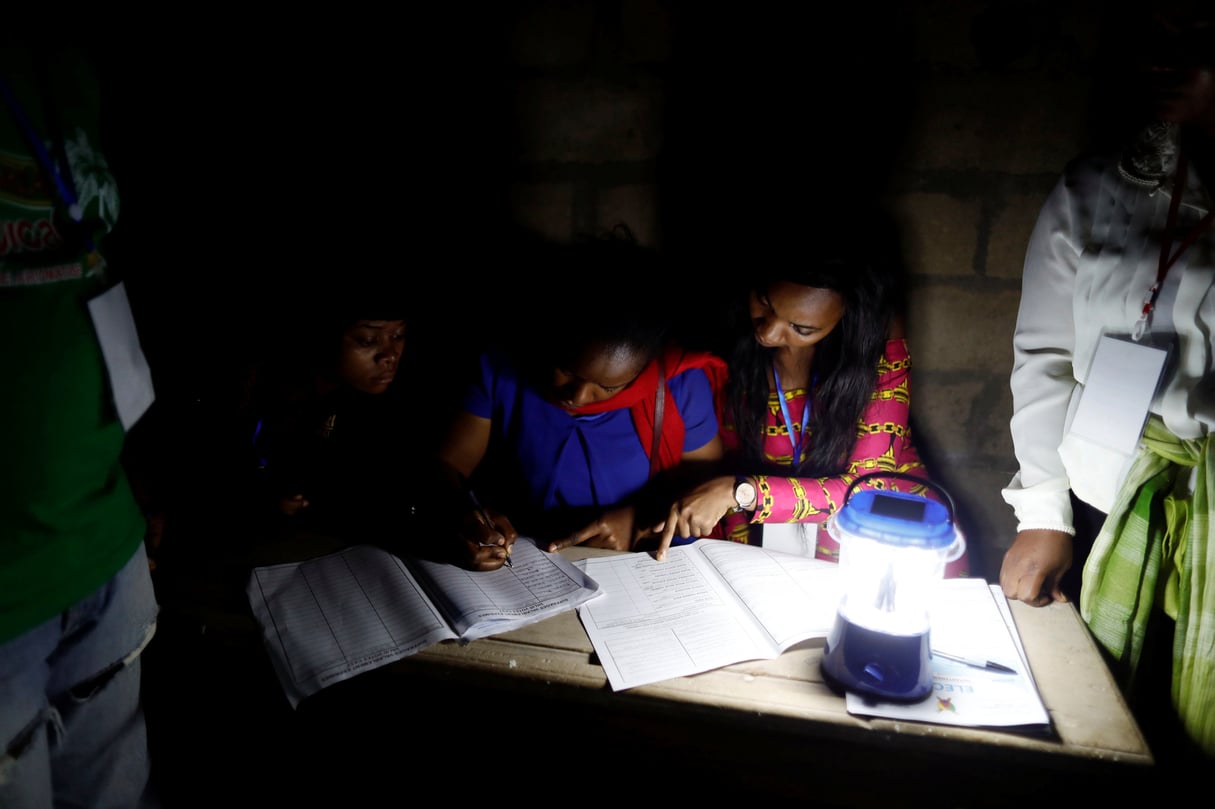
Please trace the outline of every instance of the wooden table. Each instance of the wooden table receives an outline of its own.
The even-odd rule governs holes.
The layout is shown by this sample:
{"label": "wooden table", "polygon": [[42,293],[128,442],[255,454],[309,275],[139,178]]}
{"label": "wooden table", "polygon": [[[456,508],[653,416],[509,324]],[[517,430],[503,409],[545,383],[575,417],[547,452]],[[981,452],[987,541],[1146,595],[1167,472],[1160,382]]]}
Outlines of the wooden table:
{"label": "wooden table", "polygon": [[[1017,602],[1011,608],[1058,738],[851,716],[820,676],[822,641],[800,644],[774,660],[749,662],[625,691],[612,692],[576,613],[570,612],[512,632],[466,644],[448,642],[322,690],[284,718],[282,735],[297,745],[286,768],[297,784],[320,784],[318,769],[329,774],[323,784],[350,801],[352,785],[378,785],[365,799],[403,798],[431,782],[451,797],[556,802],[674,802],[793,798],[821,806],[882,807],[921,805],[1024,808],[1028,801],[1061,800],[1080,786],[1087,800],[1122,799],[1156,782],[1151,753],[1074,606],[1064,603],[1036,609]],[[571,559],[606,552],[575,548],[563,552]],[[303,786],[305,798],[318,787]]]}
{"label": "wooden table", "polygon": [[[1152,774],[1152,756],[1077,611],[1068,603],[1037,609],[1015,601],[1011,608],[1058,738],[1039,738],[1008,732],[854,717],[821,677],[822,640],[798,645],[774,660],[749,662],[620,692],[612,691],[576,613],[567,613],[522,629],[467,644],[443,643],[388,667],[393,671],[473,689],[488,689],[506,700],[548,701],[573,715],[588,715],[605,736],[650,751],[654,773],[663,770],[664,755],[675,752],[681,762],[693,761],[705,796],[724,790],[748,795],[803,798],[841,805],[901,805],[918,791],[943,789],[963,798],[953,805],[1025,806],[1025,800],[1055,795],[1066,784],[1070,793],[1078,781],[1118,797],[1145,784]],[[570,559],[605,552],[570,548]]]}

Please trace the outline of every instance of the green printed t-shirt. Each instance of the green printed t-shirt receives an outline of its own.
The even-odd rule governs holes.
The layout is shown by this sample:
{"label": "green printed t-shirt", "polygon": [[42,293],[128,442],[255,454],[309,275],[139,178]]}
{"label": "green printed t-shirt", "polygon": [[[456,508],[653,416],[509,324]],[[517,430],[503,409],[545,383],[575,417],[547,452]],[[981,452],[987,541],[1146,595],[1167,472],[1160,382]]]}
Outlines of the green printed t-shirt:
{"label": "green printed t-shirt", "polygon": [[[0,644],[48,620],[96,590],[127,562],[143,540],[145,523],[121,465],[124,432],[113,406],[108,377],[86,303],[106,286],[103,264],[55,218],[56,193],[7,104],[0,100],[0,385],[0,604]],[[96,94],[80,94],[94,79],[79,64],[58,56],[50,62],[52,92],[62,121],[77,192],[88,219],[95,219],[94,238],[109,230],[117,214],[116,190],[97,146]],[[14,62],[26,55],[10,49],[0,56],[0,70],[45,143],[46,119],[26,66]]]}

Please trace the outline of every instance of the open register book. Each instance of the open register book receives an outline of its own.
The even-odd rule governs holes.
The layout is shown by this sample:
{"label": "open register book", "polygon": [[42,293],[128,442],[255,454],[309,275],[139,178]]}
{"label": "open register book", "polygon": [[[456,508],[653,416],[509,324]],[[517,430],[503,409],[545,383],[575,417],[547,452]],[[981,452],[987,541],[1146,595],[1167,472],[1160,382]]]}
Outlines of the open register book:
{"label": "open register book", "polygon": [[443,640],[471,640],[509,631],[571,609],[600,594],[598,585],[566,559],[540,550],[531,540],[520,537],[512,548],[513,566],[487,572],[472,572],[450,564],[400,558],[371,545],[360,545],[303,562],[258,567],[252,571],[246,590],[270,657],[289,701],[295,708],[301,700],[327,686],[417,652]]}
{"label": "open register book", "polygon": [[602,595],[577,610],[614,691],[705,671],[748,660],[775,658],[798,642],[828,635],[838,602],[838,566],[834,563],[732,542],[705,539],[670,549],[666,560],[658,563],[650,554],[592,557],[577,563],[601,585]]}
{"label": "open register book", "polygon": [[[702,540],[670,549],[667,560],[659,563],[647,554],[592,557],[576,563],[600,584],[602,595],[578,607],[578,613],[614,691],[699,673],[748,660],[773,659],[801,641],[826,638],[834,624],[840,596],[839,566],[834,563],[720,540]],[[999,587],[980,579],[942,580],[931,607],[930,646],[971,661],[995,661],[1013,670],[1011,674],[933,657],[934,691],[927,700],[912,704],[872,702],[854,694],[846,694],[846,709],[853,714],[976,727],[1048,732],[1050,719],[1039,695],[1007,603]]]}

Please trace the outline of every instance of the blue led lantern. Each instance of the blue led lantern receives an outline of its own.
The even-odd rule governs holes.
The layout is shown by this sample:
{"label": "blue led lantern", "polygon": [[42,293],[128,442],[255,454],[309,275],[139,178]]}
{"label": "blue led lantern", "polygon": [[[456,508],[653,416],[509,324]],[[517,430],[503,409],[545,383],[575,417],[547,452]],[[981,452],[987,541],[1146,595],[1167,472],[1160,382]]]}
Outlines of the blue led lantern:
{"label": "blue led lantern", "polygon": [[[899,702],[915,702],[926,698],[932,691],[929,606],[934,586],[943,578],[945,565],[963,554],[965,541],[954,525],[952,501],[947,492],[932,482],[900,473],[874,473],[856,478],[846,493],[844,503],[825,525],[829,533],[840,545],[841,596],[834,624],[827,638],[822,664],[823,677],[834,688]],[[856,490],[863,481],[902,477],[939,492],[945,503],[916,494],[878,489]]]}

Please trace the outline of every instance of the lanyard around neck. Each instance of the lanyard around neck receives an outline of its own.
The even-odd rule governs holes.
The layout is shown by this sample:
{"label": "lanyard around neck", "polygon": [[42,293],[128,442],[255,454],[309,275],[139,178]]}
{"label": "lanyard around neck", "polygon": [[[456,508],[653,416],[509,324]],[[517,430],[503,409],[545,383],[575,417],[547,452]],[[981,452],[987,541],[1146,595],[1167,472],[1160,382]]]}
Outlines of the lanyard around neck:
{"label": "lanyard around neck", "polygon": [[1174,188],[1162,241],[1156,280],[1145,296],[1140,317],[1136,323],[1132,335],[1134,340],[1138,341],[1146,331],[1149,317],[1153,311],[1163,283],[1169,271],[1183,252],[1197,240],[1211,225],[1215,217],[1215,209],[1208,212],[1196,226],[1188,231],[1177,247],[1176,251],[1172,250],[1177,216],[1185,184],[1187,167],[1185,150],[1180,150],[1174,182]]}
{"label": "lanyard around neck", "polygon": [[53,181],[70,218],[77,223],[82,222],[83,216],[75,191],[70,169],[65,159],[62,169],[57,161],[52,158],[19,102],[4,77],[0,75],[0,93],[12,111],[24,135],[30,144],[38,159]]}
{"label": "lanyard around neck", "polygon": [[804,403],[800,434],[795,431],[788,407],[781,384],[775,361],[771,364],[779,404],[792,447],[792,465],[796,467],[801,463],[807,441],[807,431],[811,410],[811,404],[813,396],[813,379],[811,379]]}

